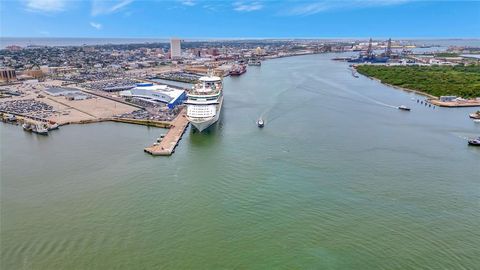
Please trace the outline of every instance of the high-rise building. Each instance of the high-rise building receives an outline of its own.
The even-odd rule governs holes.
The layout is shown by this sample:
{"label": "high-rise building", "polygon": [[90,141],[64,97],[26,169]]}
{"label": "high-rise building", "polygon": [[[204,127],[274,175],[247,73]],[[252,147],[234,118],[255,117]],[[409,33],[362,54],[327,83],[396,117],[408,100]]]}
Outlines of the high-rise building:
{"label": "high-rise building", "polygon": [[170,44],[170,55],[171,59],[178,58],[182,57],[181,56],[181,40],[176,38],[172,38]]}

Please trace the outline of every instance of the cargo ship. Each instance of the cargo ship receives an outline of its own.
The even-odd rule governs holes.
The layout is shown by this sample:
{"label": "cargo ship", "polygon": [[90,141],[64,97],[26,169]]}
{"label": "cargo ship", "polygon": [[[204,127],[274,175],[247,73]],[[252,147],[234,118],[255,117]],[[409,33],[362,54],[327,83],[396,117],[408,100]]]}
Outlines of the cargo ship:
{"label": "cargo ship", "polygon": [[246,71],[246,66],[244,65],[234,65],[231,70],[230,69],[229,75],[234,76],[239,76],[245,73]]}

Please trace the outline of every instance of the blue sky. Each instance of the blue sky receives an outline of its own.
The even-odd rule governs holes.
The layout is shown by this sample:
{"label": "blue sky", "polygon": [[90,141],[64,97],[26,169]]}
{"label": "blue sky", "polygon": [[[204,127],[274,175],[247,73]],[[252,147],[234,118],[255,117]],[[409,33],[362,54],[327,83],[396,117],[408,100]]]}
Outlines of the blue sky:
{"label": "blue sky", "polygon": [[463,1],[377,0],[333,0],[245,1],[155,0],[0,0],[1,24],[1,36],[6,37],[115,37],[166,38],[174,36],[185,38],[256,38],[269,37],[273,38],[306,37],[390,37],[397,38],[480,37],[480,1]]}

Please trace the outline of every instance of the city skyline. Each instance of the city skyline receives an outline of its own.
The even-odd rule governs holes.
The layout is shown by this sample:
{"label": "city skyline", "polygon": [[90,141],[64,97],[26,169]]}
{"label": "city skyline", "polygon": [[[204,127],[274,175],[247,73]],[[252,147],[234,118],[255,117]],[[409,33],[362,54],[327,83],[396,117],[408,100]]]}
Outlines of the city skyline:
{"label": "city skyline", "polygon": [[231,1],[227,2],[213,1],[135,1],[131,0],[107,1],[24,0],[26,1],[2,1],[1,20],[3,37],[70,37],[111,38],[166,38],[179,35],[182,39],[209,38],[331,38],[384,37],[403,38],[472,38],[480,36],[480,2],[472,1],[422,1],[410,0],[324,1]]}

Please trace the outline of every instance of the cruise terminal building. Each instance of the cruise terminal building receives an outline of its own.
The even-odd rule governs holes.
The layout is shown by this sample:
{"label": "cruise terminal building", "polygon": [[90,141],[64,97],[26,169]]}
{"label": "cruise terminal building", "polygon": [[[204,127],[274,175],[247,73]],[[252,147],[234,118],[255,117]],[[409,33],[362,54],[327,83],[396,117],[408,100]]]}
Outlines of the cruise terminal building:
{"label": "cruise terminal building", "polygon": [[151,83],[138,83],[135,87],[129,90],[121,91],[119,94],[124,97],[130,97],[153,103],[162,103],[167,105],[171,109],[175,108],[178,105],[183,103],[187,96],[185,91],[183,90],[172,88],[165,85],[159,85]]}

